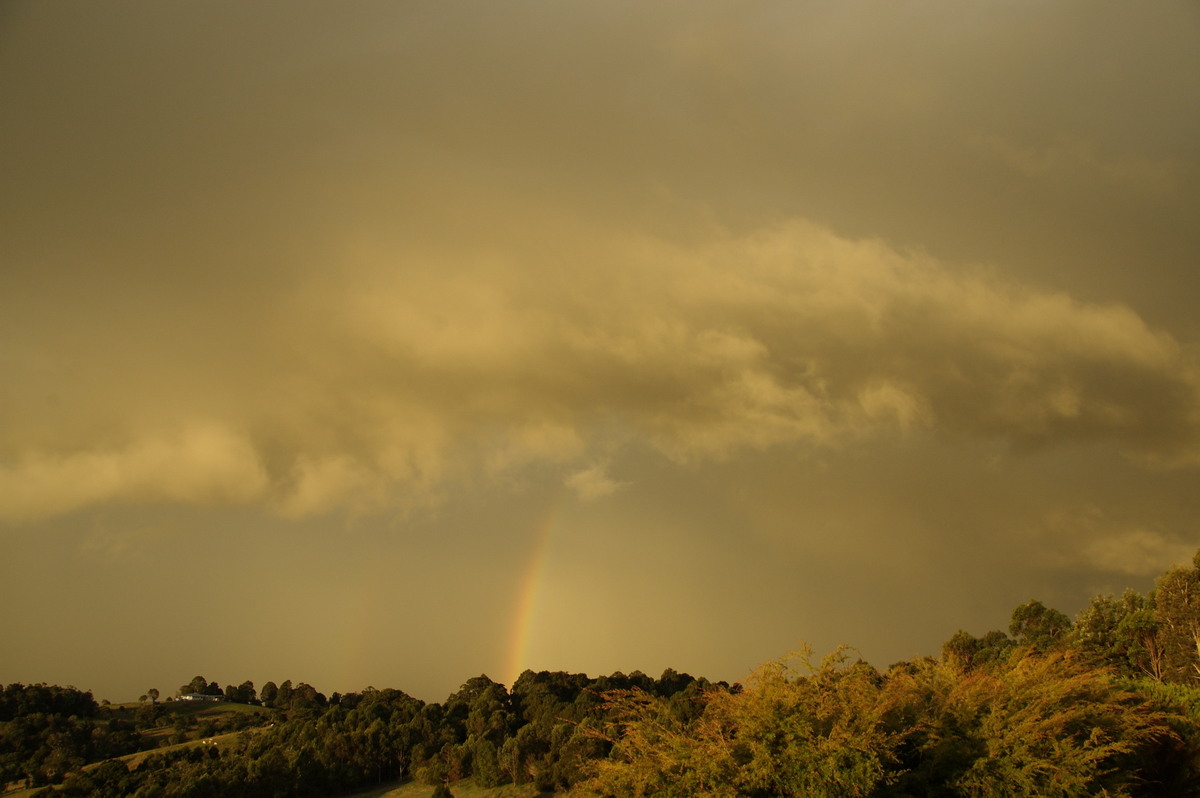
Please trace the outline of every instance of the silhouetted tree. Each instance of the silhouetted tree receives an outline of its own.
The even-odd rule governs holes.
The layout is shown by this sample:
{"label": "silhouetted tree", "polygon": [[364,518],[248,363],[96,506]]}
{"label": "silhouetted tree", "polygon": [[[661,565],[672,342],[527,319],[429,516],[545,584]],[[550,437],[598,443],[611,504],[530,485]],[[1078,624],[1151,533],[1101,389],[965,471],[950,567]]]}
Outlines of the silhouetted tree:
{"label": "silhouetted tree", "polygon": [[264,706],[270,707],[274,707],[277,696],[278,689],[276,684],[272,681],[268,681],[263,685],[259,695],[259,699]]}

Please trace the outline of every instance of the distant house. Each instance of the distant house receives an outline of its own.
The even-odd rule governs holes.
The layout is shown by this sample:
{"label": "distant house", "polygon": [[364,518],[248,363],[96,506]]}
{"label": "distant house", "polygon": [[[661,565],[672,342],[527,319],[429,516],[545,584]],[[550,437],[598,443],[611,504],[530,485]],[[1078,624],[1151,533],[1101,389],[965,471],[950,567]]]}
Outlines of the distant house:
{"label": "distant house", "polygon": [[185,701],[220,702],[229,701],[224,695],[213,695],[194,693],[187,693],[179,696],[178,700]]}

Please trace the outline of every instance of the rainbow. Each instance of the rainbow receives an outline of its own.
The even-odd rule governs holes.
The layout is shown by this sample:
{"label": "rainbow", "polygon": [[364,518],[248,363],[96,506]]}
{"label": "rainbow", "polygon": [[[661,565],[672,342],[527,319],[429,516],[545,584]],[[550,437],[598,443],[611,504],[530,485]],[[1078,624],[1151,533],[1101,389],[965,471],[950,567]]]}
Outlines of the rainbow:
{"label": "rainbow", "polygon": [[559,502],[554,502],[537,525],[535,538],[532,551],[520,580],[502,681],[510,688],[519,676],[529,665],[529,652],[544,582],[544,572],[559,519]]}

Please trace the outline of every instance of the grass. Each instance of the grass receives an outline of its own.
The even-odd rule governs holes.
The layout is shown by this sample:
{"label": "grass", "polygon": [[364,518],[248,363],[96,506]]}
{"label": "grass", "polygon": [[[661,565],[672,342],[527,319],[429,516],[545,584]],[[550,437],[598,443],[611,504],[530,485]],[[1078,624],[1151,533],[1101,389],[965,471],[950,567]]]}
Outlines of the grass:
{"label": "grass", "polygon": [[[209,719],[217,720],[240,716],[250,716],[258,721],[254,726],[263,726],[272,721],[282,720],[284,713],[265,707],[228,702],[217,702],[165,701],[158,704],[164,713],[164,725],[141,731],[141,737],[160,751],[169,748],[164,744],[176,733],[175,718],[185,717],[194,719],[197,725]],[[129,720],[137,710],[146,705],[137,703],[125,703],[108,706],[109,711],[114,717]],[[190,737],[198,737],[197,729],[193,728],[188,733]]]}
{"label": "grass", "polygon": [[[128,769],[134,770],[149,756],[168,752],[212,745],[222,749],[230,747],[240,734],[244,732],[254,733],[262,728],[260,727],[225,733],[201,739],[163,746],[114,758],[124,763]],[[94,763],[84,768],[91,767],[99,763]]]}
{"label": "grass", "polygon": [[[280,715],[281,711],[261,706],[231,702],[171,701],[162,701],[157,705],[166,711],[168,715],[221,716],[241,714],[251,714],[272,717]],[[112,704],[107,710],[118,710],[121,714],[135,712],[144,705],[136,703]]]}
{"label": "grass", "polygon": [[12,790],[6,790],[3,792],[4,798],[28,798],[42,788],[39,787],[37,788],[23,788]]}
{"label": "grass", "polygon": [[[455,798],[553,798],[557,793],[540,792],[532,785],[509,785],[487,788],[475,785],[473,781],[466,779],[449,785]],[[400,784],[396,784],[354,794],[351,798],[429,798],[435,790],[433,786],[410,781]]]}

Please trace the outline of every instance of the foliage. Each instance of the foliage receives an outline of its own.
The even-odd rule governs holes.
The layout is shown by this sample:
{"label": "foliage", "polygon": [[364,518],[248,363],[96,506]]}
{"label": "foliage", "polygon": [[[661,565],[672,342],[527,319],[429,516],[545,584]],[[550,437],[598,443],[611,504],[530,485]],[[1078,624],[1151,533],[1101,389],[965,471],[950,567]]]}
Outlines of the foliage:
{"label": "foliage", "polygon": [[1079,796],[1128,794],[1144,778],[1137,758],[1149,758],[1153,747],[1176,736],[1170,722],[1177,717],[1155,709],[1145,697],[1121,687],[1107,671],[1088,667],[1066,651],[1042,655],[1025,648],[997,668],[965,670],[953,662],[927,663],[891,677],[887,690],[911,732],[900,758],[902,772],[896,782],[894,794],[990,796],[1016,795]]}
{"label": "foliage", "polygon": [[743,691],[713,692],[700,719],[686,724],[671,714],[662,700],[634,691],[612,696],[613,719],[604,732],[613,743],[613,757],[595,763],[592,778],[576,787],[575,796],[884,796],[889,795],[1048,796],[1134,795],[1149,785],[1165,783],[1168,770],[1177,785],[1191,777],[1170,760],[1182,751],[1179,728],[1196,728],[1193,720],[1118,684],[1108,672],[1088,667],[1063,651],[1044,655],[1023,648],[995,669],[967,668],[952,662],[921,661],[903,664],[883,676],[858,662],[850,666],[841,651],[806,673],[783,661],[759,670]]}
{"label": "foliage", "polygon": [[1092,664],[1109,667],[1126,676],[1144,675],[1160,681],[1164,674],[1163,650],[1152,598],[1128,589],[1120,598],[1109,596],[1095,596],[1086,608],[1079,613],[1068,637],[1070,645]]}
{"label": "foliage", "polygon": [[1160,576],[1153,591],[1154,620],[1158,627],[1162,651],[1164,679],[1176,682],[1200,683],[1200,550],[1191,568],[1175,568]]}
{"label": "foliage", "polygon": [[1009,633],[1018,645],[1032,648],[1039,651],[1047,651],[1060,647],[1066,638],[1071,627],[1071,619],[1060,611],[1046,607],[1041,601],[1033,600],[1016,608],[1012,614],[1009,629]]}
{"label": "foliage", "polygon": [[25,685],[18,683],[6,685],[0,693],[0,721],[7,721],[24,716],[37,714],[88,717],[94,716],[98,712],[98,707],[91,693],[78,690],[73,687],[62,687],[43,684]]}
{"label": "foliage", "polygon": [[593,778],[577,787],[577,795],[682,796],[864,796],[887,780],[895,749],[906,733],[888,728],[889,702],[883,695],[880,675],[863,663],[849,664],[845,651],[839,650],[814,668],[808,652],[764,666],[754,673],[742,691],[713,690],[707,693],[705,710],[691,722],[676,714],[667,701],[638,690],[613,693],[610,699],[611,720],[603,735],[614,745],[611,757],[595,764]]}

